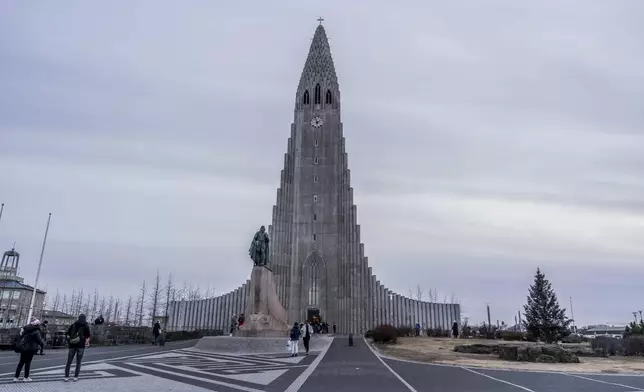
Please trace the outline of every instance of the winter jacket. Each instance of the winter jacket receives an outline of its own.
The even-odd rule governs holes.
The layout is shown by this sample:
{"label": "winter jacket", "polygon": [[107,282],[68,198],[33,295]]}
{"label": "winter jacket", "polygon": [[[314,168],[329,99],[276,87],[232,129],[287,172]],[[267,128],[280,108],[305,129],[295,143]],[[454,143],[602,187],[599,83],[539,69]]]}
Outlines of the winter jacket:
{"label": "winter jacket", "polygon": [[294,326],[291,330],[290,335],[290,339],[291,341],[295,341],[299,340],[300,336],[300,329],[298,326]]}
{"label": "winter jacket", "polygon": [[155,336],[159,336],[161,332],[161,328],[160,323],[159,324],[158,322],[154,324],[153,331],[153,335]]}
{"label": "winter jacket", "polygon": [[78,331],[81,339],[78,343],[74,344],[70,343],[68,348],[85,348],[86,343],[84,342],[91,336],[89,327],[86,321],[83,318],[81,321],[80,317],[75,323],[70,326],[67,332],[67,337],[68,341],[72,339],[74,331]]}
{"label": "winter jacket", "polygon": [[18,341],[24,337],[27,343],[26,350],[28,352],[38,352],[45,344],[42,338],[40,327],[33,325],[29,324],[21,328],[21,335]]}
{"label": "winter jacket", "polygon": [[309,339],[314,332],[312,326],[310,325],[304,324],[301,330],[301,335],[302,337],[306,337],[307,333],[307,329],[308,331]]}

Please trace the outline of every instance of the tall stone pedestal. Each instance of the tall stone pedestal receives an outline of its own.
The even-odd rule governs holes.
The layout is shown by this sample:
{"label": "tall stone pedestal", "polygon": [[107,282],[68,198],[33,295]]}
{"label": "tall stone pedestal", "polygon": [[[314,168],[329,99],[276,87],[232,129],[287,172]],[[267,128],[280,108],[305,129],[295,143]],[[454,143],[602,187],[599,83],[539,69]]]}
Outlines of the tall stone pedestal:
{"label": "tall stone pedestal", "polygon": [[287,314],[278,297],[272,271],[269,268],[261,266],[254,266],[251,274],[250,285],[250,291],[248,295],[246,308],[244,313],[245,319],[243,326],[239,328],[239,335],[246,337],[284,337],[288,336],[289,326],[287,322]]}

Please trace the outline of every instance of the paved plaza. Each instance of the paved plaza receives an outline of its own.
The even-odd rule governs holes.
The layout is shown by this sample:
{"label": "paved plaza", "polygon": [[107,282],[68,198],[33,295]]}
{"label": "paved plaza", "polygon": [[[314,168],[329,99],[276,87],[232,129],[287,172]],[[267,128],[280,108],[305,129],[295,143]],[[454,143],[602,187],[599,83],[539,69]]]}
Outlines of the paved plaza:
{"label": "paved plaza", "polygon": [[447,392],[510,391],[561,392],[605,392],[644,391],[644,376],[569,374],[562,373],[509,371],[424,364],[382,357],[361,339],[357,339],[353,347],[349,347],[346,338],[338,337],[322,350],[292,358],[285,352],[241,355],[213,353],[192,349],[195,342],[172,344],[162,348],[149,346],[105,348],[90,348],[79,382],[62,382],[65,351],[51,351],[47,356],[34,358],[31,383],[12,383],[16,357],[10,353],[0,353],[0,387],[0,391],[33,392],[83,391],[156,392],[210,391],[233,392],[296,392],[367,391],[374,392],[443,391]]}

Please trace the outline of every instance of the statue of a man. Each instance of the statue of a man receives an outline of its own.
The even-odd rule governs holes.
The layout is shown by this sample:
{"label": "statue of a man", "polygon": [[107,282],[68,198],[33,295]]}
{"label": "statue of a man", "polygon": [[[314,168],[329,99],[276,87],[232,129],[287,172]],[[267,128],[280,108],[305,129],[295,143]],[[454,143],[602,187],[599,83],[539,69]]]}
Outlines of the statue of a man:
{"label": "statue of a man", "polygon": [[270,240],[264,226],[261,226],[260,230],[256,232],[251,243],[249,251],[250,258],[251,258],[256,266],[267,266],[268,264],[269,244]]}

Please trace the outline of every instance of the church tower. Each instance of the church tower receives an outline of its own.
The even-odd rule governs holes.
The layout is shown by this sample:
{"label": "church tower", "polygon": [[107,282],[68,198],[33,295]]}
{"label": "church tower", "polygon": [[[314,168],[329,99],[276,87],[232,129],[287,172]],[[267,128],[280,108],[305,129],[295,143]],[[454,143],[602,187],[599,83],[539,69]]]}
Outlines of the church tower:
{"label": "church tower", "polygon": [[[288,313],[288,323],[312,320],[317,316],[331,325],[336,324],[338,333],[362,333],[381,324],[414,326],[417,322],[423,327],[449,331],[454,321],[460,321],[460,304],[436,303],[409,298],[394,292],[381,282],[368,265],[360,239],[360,227],[357,223],[357,209],[354,205],[341,119],[341,99],[338,80],[324,27],[320,24],[315,31],[295,95],[294,121],[291,126],[276,203],[273,207],[272,225],[268,227],[271,240],[269,266],[272,270],[279,299]],[[232,315],[243,313],[249,300],[253,299],[249,280],[236,289],[216,297],[201,300],[173,301],[169,307],[167,331],[203,329],[229,330]]]}
{"label": "church tower", "polygon": [[353,204],[353,192],[350,186],[341,118],[341,99],[338,81],[328,41],[324,27],[320,23],[315,32],[296,92],[294,118],[277,196],[277,203],[273,209],[273,221],[270,229],[272,241],[271,262],[280,299],[287,310],[290,323],[318,316],[330,324],[337,324],[339,332],[359,332],[367,329],[366,316],[371,305],[367,289],[370,279],[356,220],[356,208]]}

